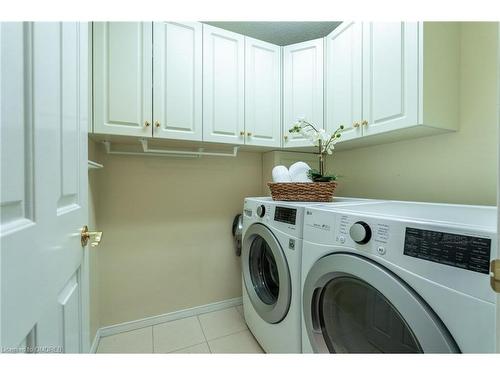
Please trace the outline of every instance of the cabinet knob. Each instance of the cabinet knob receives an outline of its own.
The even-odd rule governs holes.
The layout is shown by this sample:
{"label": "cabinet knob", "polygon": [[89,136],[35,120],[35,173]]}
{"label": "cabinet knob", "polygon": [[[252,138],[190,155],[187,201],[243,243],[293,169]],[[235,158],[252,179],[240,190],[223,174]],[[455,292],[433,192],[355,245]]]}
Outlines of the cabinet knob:
{"label": "cabinet knob", "polygon": [[245,132],[244,131],[240,131],[240,136],[244,136],[245,134]]}
{"label": "cabinet knob", "polygon": [[251,132],[247,132],[247,136],[252,136],[252,133]]}
{"label": "cabinet knob", "polygon": [[159,121],[155,121],[155,125],[158,129],[160,126],[160,122]]}
{"label": "cabinet knob", "polygon": [[363,120],[361,124],[361,125],[366,126],[368,125],[368,121],[367,120]]}
{"label": "cabinet knob", "polygon": [[353,124],[353,128],[358,128],[360,125],[360,123],[358,122],[354,122]]}
{"label": "cabinet knob", "polygon": [[149,127],[150,126],[150,122],[149,121],[145,121],[144,124],[145,127]]}
{"label": "cabinet knob", "polygon": [[286,134],[284,137],[285,142],[286,141],[288,140],[288,136]]}

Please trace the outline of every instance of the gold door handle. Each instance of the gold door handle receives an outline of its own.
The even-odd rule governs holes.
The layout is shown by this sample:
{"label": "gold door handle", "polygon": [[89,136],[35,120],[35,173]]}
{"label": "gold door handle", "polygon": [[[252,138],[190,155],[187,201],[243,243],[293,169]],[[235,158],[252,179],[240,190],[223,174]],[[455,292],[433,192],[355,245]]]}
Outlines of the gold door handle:
{"label": "gold door handle", "polygon": [[361,123],[361,125],[366,126],[368,125],[368,121],[367,120],[363,120]]}
{"label": "gold door handle", "polygon": [[252,134],[253,133],[249,132],[248,131],[247,136],[252,136]]}
{"label": "gold door handle", "polygon": [[160,126],[160,122],[159,121],[155,121],[155,127],[159,128]]}
{"label": "gold door handle", "polygon": [[244,131],[240,131],[240,136],[244,136],[245,134],[245,132]]}
{"label": "gold door handle", "polygon": [[90,238],[91,240],[90,244],[93,248],[94,247],[98,246],[100,243],[102,238],[103,232],[89,232],[88,227],[89,226],[85,225],[84,226],[81,230],[81,242],[82,246],[86,246],[88,244],[89,240]]}
{"label": "gold door handle", "polygon": [[358,128],[360,125],[360,123],[358,122],[354,122],[353,124],[353,128]]}
{"label": "gold door handle", "polygon": [[498,293],[500,293],[500,259],[496,259],[491,261],[490,266],[490,280],[491,286],[494,291]]}
{"label": "gold door handle", "polygon": [[149,121],[145,121],[144,124],[145,127],[149,127],[150,126],[150,122]]}

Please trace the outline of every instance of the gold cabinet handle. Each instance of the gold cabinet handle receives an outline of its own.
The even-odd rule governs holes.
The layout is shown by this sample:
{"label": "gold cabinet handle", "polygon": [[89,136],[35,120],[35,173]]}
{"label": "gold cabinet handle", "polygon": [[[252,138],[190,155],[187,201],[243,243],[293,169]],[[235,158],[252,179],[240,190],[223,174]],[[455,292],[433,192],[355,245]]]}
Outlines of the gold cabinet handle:
{"label": "gold cabinet handle", "polygon": [[159,128],[160,126],[160,122],[159,121],[155,121],[155,127]]}
{"label": "gold cabinet handle", "polygon": [[252,136],[252,133],[251,132],[247,132],[247,136],[250,136],[248,137]]}
{"label": "gold cabinet handle", "polygon": [[353,128],[358,128],[360,125],[360,123],[358,122],[354,122],[353,124]]}
{"label": "gold cabinet handle", "polygon": [[286,141],[288,140],[288,136],[286,134],[284,137],[285,142]]}
{"label": "gold cabinet handle", "polygon": [[86,246],[88,244],[89,240],[90,238],[91,240],[90,244],[93,248],[94,247],[98,246],[100,243],[102,238],[103,232],[89,232],[88,227],[89,226],[85,225],[84,226],[81,230],[81,242],[82,246]]}
{"label": "gold cabinet handle", "polygon": [[361,123],[361,125],[366,126],[368,126],[368,121],[367,120],[363,120]]}
{"label": "gold cabinet handle", "polygon": [[145,127],[149,127],[150,126],[150,122],[149,121],[145,121],[144,124]]}
{"label": "gold cabinet handle", "polygon": [[240,136],[244,136],[245,134],[245,132],[244,131],[240,131]]}

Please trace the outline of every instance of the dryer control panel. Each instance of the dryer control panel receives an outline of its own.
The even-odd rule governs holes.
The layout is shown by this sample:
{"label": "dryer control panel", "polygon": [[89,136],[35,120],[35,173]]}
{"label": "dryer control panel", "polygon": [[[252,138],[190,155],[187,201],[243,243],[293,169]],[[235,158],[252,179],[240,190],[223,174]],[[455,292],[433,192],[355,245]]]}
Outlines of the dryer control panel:
{"label": "dryer control panel", "polygon": [[323,245],[334,251],[349,252],[370,258],[390,268],[405,269],[420,277],[483,300],[493,302],[496,298],[489,285],[489,263],[497,252],[496,242],[497,236],[496,232],[486,228],[461,226],[442,222],[418,221],[400,217],[379,216],[350,212],[348,207],[331,212],[312,208],[306,209],[304,229],[304,251],[307,251],[307,242]]}

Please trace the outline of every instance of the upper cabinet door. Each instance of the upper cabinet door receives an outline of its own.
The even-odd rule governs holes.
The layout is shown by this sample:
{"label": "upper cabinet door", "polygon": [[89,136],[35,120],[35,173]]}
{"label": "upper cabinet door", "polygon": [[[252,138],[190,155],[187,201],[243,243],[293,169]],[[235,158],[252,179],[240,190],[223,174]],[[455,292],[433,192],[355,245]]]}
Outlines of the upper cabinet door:
{"label": "upper cabinet door", "polygon": [[151,136],[152,114],[152,23],[128,22],[94,22],[93,27],[93,68],[94,77],[93,81],[94,99],[94,132],[99,133],[144,136]]}
{"label": "upper cabinet door", "polygon": [[154,128],[153,137],[202,141],[202,23],[155,22],[153,26],[154,37],[153,68]]}
{"label": "upper cabinet door", "polygon": [[377,22],[363,24],[363,118],[367,123],[363,128],[363,134],[367,135],[390,131],[418,124],[418,23],[393,23]]}
{"label": "upper cabinet door", "polygon": [[284,147],[294,147],[311,146],[311,143],[303,137],[297,134],[290,134],[289,130],[298,119],[303,119],[311,123],[318,128],[323,128],[323,38],[308,41],[284,47],[284,112],[283,133],[285,138]]}
{"label": "upper cabinet door", "polygon": [[325,38],[326,48],[326,65],[325,69],[326,81],[325,101],[326,121],[326,131],[333,132],[341,125],[345,127],[340,140],[347,140],[361,136],[362,106],[362,24],[358,22],[344,22]]}
{"label": "upper cabinet door", "polygon": [[269,43],[246,37],[245,38],[245,120],[246,138],[245,143],[251,145],[276,147],[280,147],[281,141],[280,137],[281,131],[281,48],[280,47]]}
{"label": "upper cabinet door", "polygon": [[244,36],[231,32],[207,25],[203,25],[203,121],[203,141],[239,144],[243,144],[245,132],[244,121]]}

